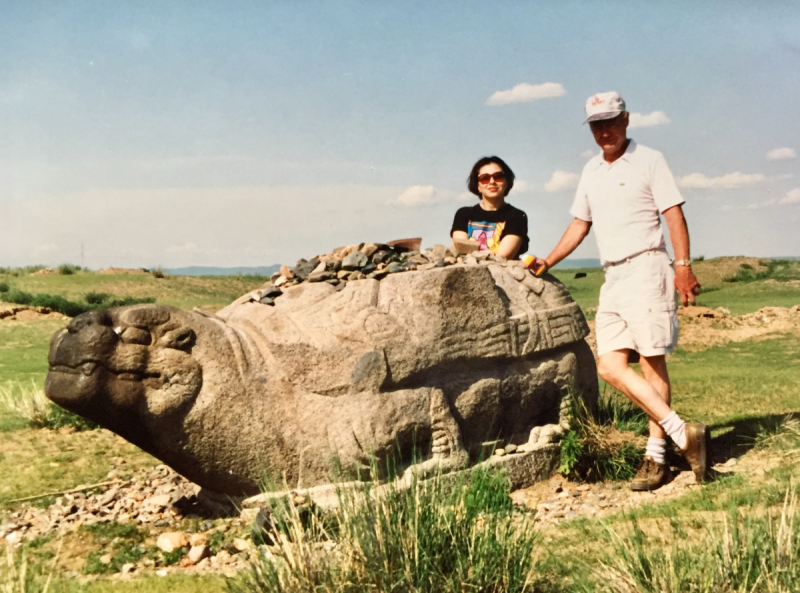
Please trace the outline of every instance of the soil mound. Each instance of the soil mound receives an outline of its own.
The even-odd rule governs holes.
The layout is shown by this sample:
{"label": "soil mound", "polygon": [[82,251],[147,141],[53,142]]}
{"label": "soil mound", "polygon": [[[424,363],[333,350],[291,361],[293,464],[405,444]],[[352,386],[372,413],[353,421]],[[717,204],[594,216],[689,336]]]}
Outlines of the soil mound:
{"label": "soil mound", "polygon": [[0,303],[0,321],[34,321],[46,319],[55,320],[67,320],[70,318],[47,307],[31,306],[14,304]]}

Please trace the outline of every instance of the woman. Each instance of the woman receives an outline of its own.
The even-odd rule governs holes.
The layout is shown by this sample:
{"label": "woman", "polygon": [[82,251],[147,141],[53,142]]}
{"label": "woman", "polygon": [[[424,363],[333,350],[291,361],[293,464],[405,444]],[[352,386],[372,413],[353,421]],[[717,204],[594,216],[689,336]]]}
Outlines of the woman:
{"label": "woman", "polygon": [[460,208],[456,213],[451,231],[451,237],[455,240],[465,240],[472,239],[480,243],[480,250],[488,250],[507,259],[516,259],[520,253],[525,253],[528,248],[528,223],[526,213],[506,203],[505,198],[513,187],[515,176],[509,166],[500,157],[493,156],[480,159],[473,167],[468,179],[468,190],[482,199],[474,206]]}

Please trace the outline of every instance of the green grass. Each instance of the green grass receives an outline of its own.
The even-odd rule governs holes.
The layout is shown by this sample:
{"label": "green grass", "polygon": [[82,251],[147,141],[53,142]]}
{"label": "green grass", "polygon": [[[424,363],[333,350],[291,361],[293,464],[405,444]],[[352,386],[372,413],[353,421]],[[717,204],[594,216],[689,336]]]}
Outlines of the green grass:
{"label": "green grass", "polygon": [[683,416],[718,427],[729,426],[740,421],[786,414],[800,409],[800,336],[789,334],[771,339],[732,343],[696,352],[688,352],[678,349],[669,361],[669,370],[672,381],[674,406]]}
{"label": "green grass", "polygon": [[42,320],[32,323],[0,322],[0,383],[12,381],[26,383],[32,380],[43,384],[48,367],[47,359],[50,338],[59,329],[65,326],[65,321]]}
{"label": "green grass", "polygon": [[[252,565],[252,571],[229,583],[230,593],[293,592],[364,592],[441,593],[461,591],[482,591],[496,593],[530,591],[536,578],[536,562],[532,554],[537,535],[532,526],[529,515],[515,512],[508,497],[509,487],[503,474],[476,471],[455,481],[438,476],[426,481],[413,483],[407,490],[392,488],[370,497],[370,486],[353,493],[342,493],[332,529],[313,517],[309,526],[294,505],[274,509],[280,525],[270,557],[264,555]],[[327,556],[314,551],[317,543],[332,540],[338,552]]]}
{"label": "green grass", "polygon": [[44,276],[0,274],[0,281],[8,284],[11,289],[32,293],[56,295],[77,302],[83,302],[87,293],[104,293],[117,298],[131,297],[138,298],[155,298],[158,303],[190,309],[195,306],[215,309],[226,305],[243,294],[263,284],[267,278],[244,276],[196,277],[174,276],[163,278],[157,278],[150,274],[127,274],[111,275],[83,272],[73,274]]}
{"label": "green grass", "polygon": [[[734,266],[731,273],[718,273],[719,268],[725,264],[726,258],[718,258],[697,263],[693,268],[704,289],[696,300],[699,305],[715,308],[721,306],[728,308],[735,316],[755,311],[766,306],[778,306],[789,307],[800,304],[800,261],[762,260],[762,265],[741,264],[751,268],[745,268]],[[604,275],[602,269],[594,268],[554,270],[553,274],[561,280],[584,311],[597,306]],[[578,279],[574,278],[575,272],[584,272],[588,276]],[[731,282],[734,277],[737,281]]]}

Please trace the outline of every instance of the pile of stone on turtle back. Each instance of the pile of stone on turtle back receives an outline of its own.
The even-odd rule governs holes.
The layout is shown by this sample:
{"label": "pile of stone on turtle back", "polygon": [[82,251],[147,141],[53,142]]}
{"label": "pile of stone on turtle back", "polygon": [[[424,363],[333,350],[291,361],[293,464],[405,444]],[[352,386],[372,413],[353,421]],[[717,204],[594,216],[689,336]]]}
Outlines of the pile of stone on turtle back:
{"label": "pile of stone on turtle back", "polygon": [[293,268],[283,266],[271,277],[271,281],[260,290],[260,302],[269,305],[274,305],[275,299],[281,295],[284,289],[305,282],[325,282],[335,286],[337,290],[343,289],[348,282],[371,278],[379,280],[389,274],[417,270],[424,270],[458,264],[471,265],[478,265],[491,262],[506,263],[506,259],[486,251],[476,251],[468,255],[463,255],[456,253],[442,245],[436,245],[432,248],[420,250],[420,240],[401,240],[384,244],[376,243],[364,243],[336,248],[330,253],[317,256],[309,260],[300,259]]}

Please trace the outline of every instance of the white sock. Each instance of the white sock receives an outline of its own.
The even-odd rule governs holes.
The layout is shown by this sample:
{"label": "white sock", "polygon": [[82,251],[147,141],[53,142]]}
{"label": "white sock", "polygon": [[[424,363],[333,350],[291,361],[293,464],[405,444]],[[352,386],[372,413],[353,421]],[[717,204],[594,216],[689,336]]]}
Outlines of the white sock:
{"label": "white sock", "polygon": [[673,411],[659,423],[667,434],[680,449],[684,449],[687,444],[686,430],[685,432],[686,423],[682,420],[680,418],[675,411]]}
{"label": "white sock", "polygon": [[666,439],[660,439],[652,437],[649,437],[647,443],[645,454],[646,456],[650,456],[657,464],[662,465],[665,463]]}

